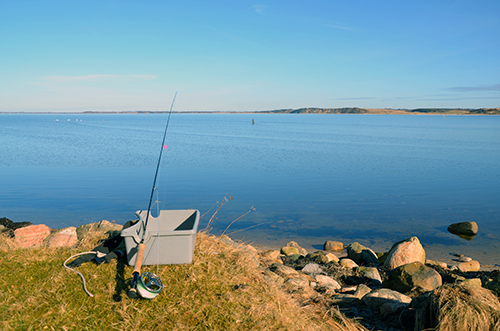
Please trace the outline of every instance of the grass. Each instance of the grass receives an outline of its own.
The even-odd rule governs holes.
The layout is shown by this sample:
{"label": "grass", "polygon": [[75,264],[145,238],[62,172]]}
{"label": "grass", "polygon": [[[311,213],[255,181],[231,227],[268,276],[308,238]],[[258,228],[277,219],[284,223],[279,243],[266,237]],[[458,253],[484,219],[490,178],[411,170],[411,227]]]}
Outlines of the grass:
{"label": "grass", "polygon": [[[24,249],[17,247],[11,239],[0,235],[0,326],[1,330],[364,330],[361,326],[347,319],[335,310],[323,311],[302,308],[277,285],[264,279],[251,247],[242,249],[228,240],[203,233],[197,235],[195,254],[191,264],[160,266],[158,274],[166,287],[154,300],[129,299],[126,294],[133,269],[122,260],[100,265],[85,263],[77,268],[86,278],[88,290],[95,295],[92,299],[85,293],[79,276],[63,268],[62,263],[71,255],[92,249],[105,236],[95,233],[91,233],[76,249],[43,247]],[[146,266],[141,270],[157,273],[156,266]]]}

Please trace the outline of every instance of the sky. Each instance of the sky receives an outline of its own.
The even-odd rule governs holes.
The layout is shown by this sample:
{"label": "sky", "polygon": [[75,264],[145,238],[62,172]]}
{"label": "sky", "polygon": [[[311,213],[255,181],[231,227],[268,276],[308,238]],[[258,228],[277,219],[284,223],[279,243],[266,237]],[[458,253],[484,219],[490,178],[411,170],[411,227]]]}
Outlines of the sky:
{"label": "sky", "polygon": [[350,107],[373,108],[500,108],[500,1],[467,0],[459,1],[444,0],[396,1],[350,0],[196,1],[62,0],[0,0],[0,112],[17,111],[145,111],[168,110],[177,90],[176,111],[254,111],[310,107],[329,108]]}

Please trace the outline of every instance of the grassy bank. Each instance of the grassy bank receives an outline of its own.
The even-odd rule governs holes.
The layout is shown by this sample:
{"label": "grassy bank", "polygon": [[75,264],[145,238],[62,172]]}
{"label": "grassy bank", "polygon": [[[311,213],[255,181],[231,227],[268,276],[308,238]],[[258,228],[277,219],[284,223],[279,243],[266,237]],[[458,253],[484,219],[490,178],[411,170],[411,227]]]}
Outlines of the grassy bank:
{"label": "grassy bank", "polygon": [[20,249],[10,239],[0,235],[0,326],[1,330],[362,330],[363,328],[346,319],[335,310],[321,311],[313,307],[299,307],[293,299],[276,285],[265,280],[250,246],[238,247],[229,240],[199,233],[197,239],[193,262],[188,265],[159,266],[143,267],[143,271],[151,271],[159,275],[166,287],[155,300],[129,299],[126,294],[133,268],[125,264],[124,260],[114,260],[108,264],[96,265],[90,262],[76,268],[86,277],[88,290],[95,295],[92,299],[85,293],[78,275],[63,268],[62,264],[70,255],[91,250],[104,235],[91,235],[76,248],[40,248]]}

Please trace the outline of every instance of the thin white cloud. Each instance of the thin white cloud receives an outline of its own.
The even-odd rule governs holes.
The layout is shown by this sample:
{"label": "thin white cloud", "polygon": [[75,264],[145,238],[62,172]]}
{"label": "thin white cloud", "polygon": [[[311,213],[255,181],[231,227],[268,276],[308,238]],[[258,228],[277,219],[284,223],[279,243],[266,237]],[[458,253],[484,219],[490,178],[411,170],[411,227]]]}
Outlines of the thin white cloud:
{"label": "thin white cloud", "polygon": [[121,75],[99,74],[93,74],[95,75],[73,76],[48,76],[41,78],[44,80],[50,82],[58,83],[81,82],[93,82],[109,80],[129,81],[140,80],[149,80],[157,78],[157,76],[151,75]]}
{"label": "thin white cloud", "polygon": [[476,91],[500,91],[500,84],[495,84],[491,85],[473,86],[472,86],[452,87],[448,90],[465,92]]}
{"label": "thin white cloud", "polygon": [[343,30],[353,30],[353,28],[348,27],[340,25],[334,24],[324,24],[325,27],[336,29]]}
{"label": "thin white cloud", "polygon": [[262,4],[255,4],[257,5],[253,5],[251,8],[254,12],[260,15],[266,14],[265,13],[266,11],[269,6]]}

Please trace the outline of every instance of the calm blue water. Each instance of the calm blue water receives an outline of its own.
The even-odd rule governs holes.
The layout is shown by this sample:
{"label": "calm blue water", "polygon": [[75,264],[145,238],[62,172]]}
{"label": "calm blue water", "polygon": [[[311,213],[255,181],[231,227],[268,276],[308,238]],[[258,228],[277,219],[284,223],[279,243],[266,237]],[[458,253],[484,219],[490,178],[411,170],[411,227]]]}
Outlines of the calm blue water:
{"label": "calm blue water", "polygon": [[[171,119],[158,185],[164,209],[197,208],[203,213],[229,193],[234,199],[226,203],[219,212],[212,233],[220,233],[232,221],[254,206],[256,210],[233,224],[229,230],[231,237],[261,244],[280,245],[294,239],[308,248],[320,248],[324,240],[357,241],[383,251],[395,242],[414,235],[434,254],[457,250],[489,263],[500,262],[500,116],[324,115],[218,114],[174,114]],[[1,114],[0,122],[0,217],[45,224],[57,228],[106,219],[121,223],[134,218],[134,211],[147,208],[167,115],[103,115],[15,115]],[[481,233],[469,242],[447,233],[446,228],[451,223],[470,220],[477,221]],[[210,212],[199,227],[205,228]]]}

